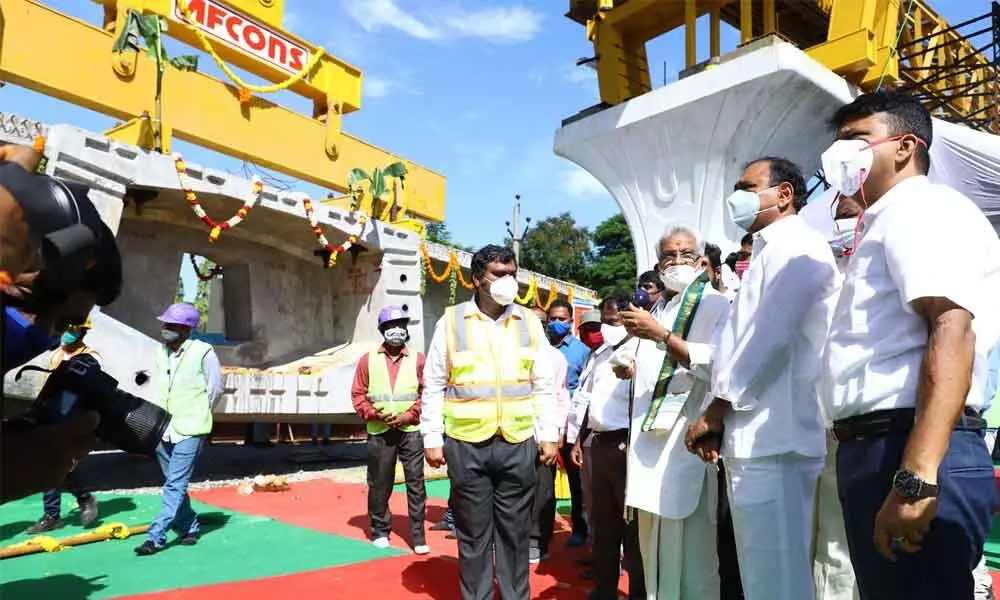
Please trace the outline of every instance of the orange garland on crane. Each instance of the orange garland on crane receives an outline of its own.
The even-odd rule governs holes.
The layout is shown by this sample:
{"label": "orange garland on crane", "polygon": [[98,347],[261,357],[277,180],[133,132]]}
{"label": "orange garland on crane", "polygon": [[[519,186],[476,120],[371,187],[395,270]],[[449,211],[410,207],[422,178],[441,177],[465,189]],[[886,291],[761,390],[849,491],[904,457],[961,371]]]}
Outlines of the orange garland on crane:
{"label": "orange garland on crane", "polygon": [[251,195],[233,217],[221,223],[217,222],[209,216],[201,205],[196,193],[183,182],[186,171],[184,160],[179,153],[174,153],[175,168],[180,182],[185,195],[185,199],[197,217],[210,228],[209,241],[214,243],[222,232],[238,225],[242,222],[259,199],[263,189],[263,182],[255,175],[252,180],[252,188]]}

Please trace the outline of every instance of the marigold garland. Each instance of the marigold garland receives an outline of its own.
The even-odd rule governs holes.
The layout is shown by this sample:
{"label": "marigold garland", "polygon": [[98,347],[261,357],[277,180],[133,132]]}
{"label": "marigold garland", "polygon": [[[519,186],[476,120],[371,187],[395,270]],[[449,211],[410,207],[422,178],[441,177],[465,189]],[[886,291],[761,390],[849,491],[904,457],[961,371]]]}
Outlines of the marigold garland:
{"label": "marigold garland", "polygon": [[354,235],[349,235],[347,239],[339,245],[335,247],[329,242],[321,228],[313,206],[312,200],[308,198],[303,198],[303,205],[311,228],[319,244],[330,254],[325,267],[330,268],[336,265],[337,260],[340,254],[348,250],[358,242],[359,237],[363,232],[368,219],[366,215],[362,213],[357,216],[360,227],[358,234]]}
{"label": "marigold garland", "polygon": [[180,183],[185,195],[185,199],[197,217],[210,228],[209,241],[215,243],[222,231],[233,228],[241,223],[258,201],[263,189],[263,184],[259,177],[254,176],[252,180],[252,188],[251,195],[233,217],[221,223],[217,222],[205,212],[195,192],[189,187],[185,185],[184,177],[187,173],[183,157],[178,153],[174,154],[175,167]]}
{"label": "marigold garland", "polygon": [[44,153],[44,151],[46,144],[46,140],[45,136],[40,135],[33,138],[32,148],[34,151],[40,154]]}
{"label": "marigold garland", "polygon": [[454,251],[449,251],[449,257],[443,272],[439,275],[435,273],[432,264],[432,259],[425,245],[421,244],[420,248],[422,253],[426,273],[434,281],[439,284],[443,284],[448,277],[455,271],[458,284],[467,289],[473,289],[474,285],[465,279],[460,263]]}

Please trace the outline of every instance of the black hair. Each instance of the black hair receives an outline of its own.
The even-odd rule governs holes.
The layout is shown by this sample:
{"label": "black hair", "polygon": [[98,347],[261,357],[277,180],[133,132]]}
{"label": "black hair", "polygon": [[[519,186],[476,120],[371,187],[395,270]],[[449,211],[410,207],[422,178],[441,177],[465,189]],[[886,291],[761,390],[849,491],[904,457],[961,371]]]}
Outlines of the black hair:
{"label": "black hair", "polygon": [[748,233],[741,238],[740,245],[743,246],[748,245],[752,245],[753,243],[753,238],[752,234]]}
{"label": "black hair", "polygon": [[724,262],[728,266],[729,266],[731,270],[735,271],[736,267],[736,262],[739,261],[739,252],[731,252],[727,257]]}
{"label": "black hair", "polygon": [[639,286],[646,283],[654,283],[660,291],[664,291],[665,287],[655,271],[653,270],[649,270],[640,275],[637,282]]}
{"label": "black hair", "polygon": [[860,95],[850,103],[839,108],[830,120],[830,125],[837,131],[848,123],[878,114],[882,114],[890,136],[913,135],[924,141],[926,145],[918,144],[915,153],[916,164],[921,173],[925,174],[929,171],[930,163],[929,148],[932,142],[933,134],[932,120],[929,112],[917,98],[911,95],[896,91],[880,91],[872,93]]}
{"label": "black hair", "polygon": [[602,300],[598,305],[598,309],[603,312],[606,307],[610,305],[620,311],[627,310],[631,301],[630,296],[620,289],[616,289],[612,294]]}
{"label": "black hair", "polygon": [[768,163],[769,171],[769,186],[776,186],[786,182],[793,187],[793,207],[797,212],[804,206],[808,192],[805,180],[799,167],[791,161],[782,157],[766,156],[754,160],[746,164],[744,170],[755,164],[764,162]]}
{"label": "black hair", "polygon": [[493,244],[489,244],[476,251],[472,256],[470,268],[471,276],[478,279],[483,279],[488,264],[498,262],[503,264],[514,263],[516,268],[516,258],[513,250],[508,247]]}
{"label": "black hair", "polygon": [[722,262],[721,248],[715,244],[705,243],[704,256],[708,258],[710,267],[714,270],[717,270],[721,268]]}
{"label": "black hair", "polygon": [[560,298],[555,298],[550,304],[546,311],[547,315],[551,313],[552,309],[559,308],[565,308],[568,312],[569,316],[572,317],[573,315],[573,306],[568,302]]}

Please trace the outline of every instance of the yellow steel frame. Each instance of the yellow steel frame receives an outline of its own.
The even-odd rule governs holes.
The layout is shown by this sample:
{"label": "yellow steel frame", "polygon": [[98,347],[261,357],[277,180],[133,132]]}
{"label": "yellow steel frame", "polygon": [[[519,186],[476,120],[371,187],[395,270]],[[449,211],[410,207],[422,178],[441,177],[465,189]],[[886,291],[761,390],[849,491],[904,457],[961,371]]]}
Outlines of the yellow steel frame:
{"label": "yellow steel frame", "polygon": [[[998,74],[986,58],[956,32],[922,0],[825,0],[802,0],[814,4],[828,19],[827,41],[805,49],[811,57],[865,90],[900,81],[917,85],[918,91],[948,100],[939,110],[958,118],[969,115],[1000,117]],[[719,56],[719,10],[728,4],[738,5],[741,43],[751,42],[755,20],[759,19],[764,35],[782,31],[776,17],[776,0],[679,0],[672,2],[657,0],[602,0],[599,10],[587,20],[587,35],[594,45],[601,102],[614,105],[651,90],[645,42],[678,27],[685,27],[685,64],[687,68],[697,65],[695,24],[697,17],[710,13],[710,50],[713,58]],[[897,47],[931,35],[921,46],[936,49],[915,58],[902,69]],[[932,82],[921,83],[932,65],[937,72],[946,71],[953,73]],[[587,0],[569,0],[572,9],[584,5]]]}
{"label": "yellow steel frame", "polygon": [[[163,103],[160,127],[164,152],[168,151],[171,136],[340,192],[347,192],[347,173],[356,166],[368,170],[397,161],[401,158],[341,131],[341,115],[361,108],[361,71],[331,56],[324,56],[308,77],[288,89],[313,100],[315,113],[309,117],[257,96],[243,105],[236,87],[202,73],[181,71],[168,66],[162,82]],[[109,136],[149,148],[156,79],[156,63],[128,53],[113,57],[111,50],[115,34],[129,8],[168,18],[168,34],[190,44],[198,44],[188,26],[172,19],[170,0],[100,0],[106,9],[104,30],[56,11],[35,0],[0,0],[0,79],[112,116],[127,123],[108,132]],[[407,162],[408,212],[433,221],[444,220],[445,177],[424,167]],[[249,15],[313,52],[316,47],[280,29],[283,0],[226,0],[220,3]],[[221,43],[214,47],[225,61],[271,81],[285,81],[288,74]]]}

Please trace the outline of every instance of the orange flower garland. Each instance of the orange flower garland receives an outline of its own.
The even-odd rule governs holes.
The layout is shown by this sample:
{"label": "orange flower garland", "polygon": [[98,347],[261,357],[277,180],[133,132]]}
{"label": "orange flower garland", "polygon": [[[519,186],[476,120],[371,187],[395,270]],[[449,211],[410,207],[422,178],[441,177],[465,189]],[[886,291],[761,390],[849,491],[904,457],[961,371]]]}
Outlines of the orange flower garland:
{"label": "orange flower garland", "polygon": [[33,138],[32,149],[41,155],[44,151],[46,143],[46,139],[45,136],[40,135]]}
{"label": "orange flower garland", "polygon": [[318,221],[311,199],[305,197],[303,204],[309,223],[316,238],[319,244],[330,254],[325,268],[330,268],[335,265],[340,254],[346,251],[358,242],[358,237],[363,232],[368,219],[363,213],[357,216],[361,229],[357,235],[349,235],[347,239],[342,243],[335,247],[329,242],[322,230]]}
{"label": "orange flower garland", "polygon": [[233,217],[221,223],[217,222],[208,215],[201,205],[195,192],[184,184],[184,178],[186,171],[184,160],[179,153],[174,153],[175,166],[181,186],[185,195],[185,199],[197,217],[210,228],[209,241],[215,243],[222,231],[230,229],[242,222],[259,199],[263,189],[263,183],[257,176],[253,176],[251,197],[245,201],[243,205]]}
{"label": "orange flower garland", "polygon": [[449,259],[443,272],[439,275],[434,272],[432,264],[432,259],[425,245],[421,244],[420,248],[422,253],[426,272],[434,282],[441,284],[445,282],[451,274],[453,269],[455,269],[458,283],[465,289],[473,289],[474,285],[470,281],[465,280],[460,263],[454,251],[449,251]]}

